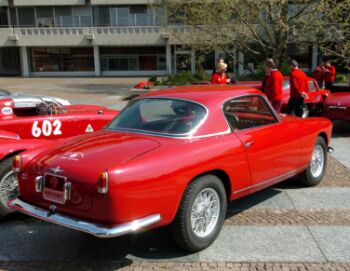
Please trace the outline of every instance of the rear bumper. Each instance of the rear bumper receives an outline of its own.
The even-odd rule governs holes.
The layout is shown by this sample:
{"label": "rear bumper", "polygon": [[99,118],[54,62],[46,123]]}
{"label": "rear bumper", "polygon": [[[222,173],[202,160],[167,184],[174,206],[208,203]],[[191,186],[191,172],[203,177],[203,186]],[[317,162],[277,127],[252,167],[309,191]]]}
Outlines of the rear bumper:
{"label": "rear bumper", "polygon": [[57,213],[53,213],[48,210],[32,205],[21,200],[17,198],[8,203],[8,207],[23,213],[37,218],[43,220],[69,228],[80,231],[88,233],[100,238],[108,238],[115,237],[138,231],[144,228],[154,224],[161,220],[160,214],[156,214],[152,215],[125,223],[113,226],[109,225],[105,225],[82,220],[72,217],[64,215]]}

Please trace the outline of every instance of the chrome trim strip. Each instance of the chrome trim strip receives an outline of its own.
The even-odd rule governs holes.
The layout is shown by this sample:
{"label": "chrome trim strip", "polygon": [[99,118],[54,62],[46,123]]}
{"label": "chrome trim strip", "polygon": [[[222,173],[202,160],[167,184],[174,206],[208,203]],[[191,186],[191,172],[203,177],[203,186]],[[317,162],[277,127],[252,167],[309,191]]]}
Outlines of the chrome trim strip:
{"label": "chrome trim strip", "polygon": [[95,236],[101,238],[108,238],[115,237],[138,231],[139,230],[146,227],[156,223],[161,220],[161,214],[155,214],[139,219],[117,225],[105,225],[82,220],[72,217],[64,215],[57,213],[53,213],[48,210],[29,204],[23,201],[18,198],[16,198],[8,203],[8,207],[16,210],[20,212],[34,217],[43,220],[72,229],[84,232]]}
{"label": "chrome trim strip", "polygon": [[347,106],[328,106],[328,109],[334,109],[347,110]]}
{"label": "chrome trim strip", "polygon": [[233,194],[237,194],[244,191],[255,188],[261,186],[265,185],[266,184],[271,183],[278,180],[284,180],[295,175],[299,172],[305,169],[307,167],[301,167],[303,168],[296,169],[281,175],[265,181],[259,183],[245,188],[237,191],[234,191]]}

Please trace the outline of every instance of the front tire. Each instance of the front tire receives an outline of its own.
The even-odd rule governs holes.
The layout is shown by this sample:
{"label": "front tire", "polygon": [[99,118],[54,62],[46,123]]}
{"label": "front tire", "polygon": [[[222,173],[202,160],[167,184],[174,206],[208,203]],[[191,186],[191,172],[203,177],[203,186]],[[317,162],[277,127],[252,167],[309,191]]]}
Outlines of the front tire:
{"label": "front tire", "polygon": [[13,210],[8,208],[7,205],[8,201],[12,198],[18,195],[18,182],[15,174],[12,170],[12,158],[10,157],[0,162],[0,217],[7,214],[11,212],[13,212]]}
{"label": "front tire", "polygon": [[172,226],[174,239],[177,244],[188,251],[195,252],[203,249],[212,244],[217,237],[223,225],[226,214],[227,204],[227,195],[223,184],[217,176],[211,175],[206,175],[196,179],[188,185],[185,191],[177,214]]}
{"label": "front tire", "polygon": [[300,174],[299,178],[299,182],[303,185],[309,187],[314,186],[320,183],[325,173],[325,171],[327,164],[327,146],[325,141],[322,137],[318,137],[314,146],[309,166],[305,169],[305,171]]}

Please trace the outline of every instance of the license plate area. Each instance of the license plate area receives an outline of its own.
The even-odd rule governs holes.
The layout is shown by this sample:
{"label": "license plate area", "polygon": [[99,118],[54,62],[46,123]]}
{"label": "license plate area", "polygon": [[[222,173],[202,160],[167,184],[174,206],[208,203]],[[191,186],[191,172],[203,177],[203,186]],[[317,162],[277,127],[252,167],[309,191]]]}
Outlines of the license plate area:
{"label": "license plate area", "polygon": [[66,200],[69,198],[70,192],[70,183],[67,182],[67,178],[63,176],[55,175],[57,174],[46,173],[44,176],[43,197],[45,199],[49,201],[61,204],[65,204]]}

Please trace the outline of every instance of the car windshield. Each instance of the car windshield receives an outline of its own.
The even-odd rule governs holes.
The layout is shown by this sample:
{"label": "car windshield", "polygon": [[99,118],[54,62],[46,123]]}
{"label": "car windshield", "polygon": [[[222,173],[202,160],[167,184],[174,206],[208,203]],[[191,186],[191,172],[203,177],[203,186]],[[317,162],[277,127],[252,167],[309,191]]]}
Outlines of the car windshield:
{"label": "car windshield", "polygon": [[171,135],[181,135],[190,133],[195,128],[196,128],[206,115],[206,109],[202,106],[193,102],[175,99],[163,98],[147,98],[133,101],[108,125],[107,129],[135,131]]}

